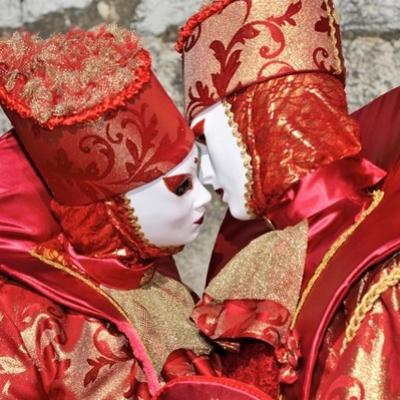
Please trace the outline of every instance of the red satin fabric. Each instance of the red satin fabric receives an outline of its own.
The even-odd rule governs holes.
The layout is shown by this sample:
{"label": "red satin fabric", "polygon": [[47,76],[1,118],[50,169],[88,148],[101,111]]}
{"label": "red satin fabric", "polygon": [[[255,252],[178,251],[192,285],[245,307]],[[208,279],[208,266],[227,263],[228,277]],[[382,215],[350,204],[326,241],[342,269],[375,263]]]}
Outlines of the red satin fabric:
{"label": "red satin fabric", "polygon": [[304,359],[304,366],[302,372],[302,379],[293,387],[288,388],[287,396],[288,400],[298,400],[299,389],[302,394],[302,399],[308,400],[311,390],[314,370],[322,341],[330,322],[352,285],[358,281],[368,268],[381,262],[400,249],[400,236],[399,232],[400,216],[396,211],[400,200],[400,169],[398,165],[388,176],[384,186],[385,197],[379,206],[361,225],[338,251],[318,279],[318,283],[311,292],[307,299],[299,316],[296,326],[302,339],[301,347]]}
{"label": "red satin fabric", "polygon": [[360,125],[361,129],[362,149],[362,154],[375,164],[389,171],[400,159],[400,115],[399,111],[400,99],[400,86],[376,99],[353,114],[353,116]]}
{"label": "red satin fabric", "polygon": [[[245,338],[251,338],[258,339],[267,343],[275,348],[279,347],[283,340],[286,332],[287,325],[290,315],[287,309],[278,303],[267,300],[266,301],[245,299],[241,300],[227,300],[223,302],[217,302],[207,295],[203,295],[202,299],[196,306],[191,317],[202,332],[208,337],[221,343],[227,342],[227,346],[229,349],[229,342],[236,339]],[[260,323],[263,323],[263,329],[259,329]]]}
{"label": "red satin fabric", "polygon": [[381,181],[386,173],[365,159],[354,159],[348,158],[330,164],[321,168],[314,173],[308,175],[285,193],[285,200],[277,207],[271,210],[268,215],[278,229],[295,224],[307,218],[309,225],[307,254],[303,282],[303,288],[307,283],[326,252],[339,235],[352,225],[361,211],[369,205],[370,199],[368,191]]}
{"label": "red satin fabric", "polygon": [[225,378],[214,378],[192,377],[186,378],[179,378],[166,385],[152,400],[181,400],[185,399],[196,400],[214,399],[223,400],[272,400],[270,397],[252,386],[233,380]]}
{"label": "red satin fabric", "polygon": [[[273,398],[278,398],[279,390],[279,383],[293,383],[297,378],[296,370],[300,356],[298,342],[293,334],[288,333],[288,324],[290,320],[290,314],[287,309],[278,303],[268,300],[250,300],[252,299],[217,301],[205,294],[194,309],[191,317],[201,331],[227,351],[222,353],[224,375],[252,384],[267,393]],[[270,375],[266,377],[267,371]]]}

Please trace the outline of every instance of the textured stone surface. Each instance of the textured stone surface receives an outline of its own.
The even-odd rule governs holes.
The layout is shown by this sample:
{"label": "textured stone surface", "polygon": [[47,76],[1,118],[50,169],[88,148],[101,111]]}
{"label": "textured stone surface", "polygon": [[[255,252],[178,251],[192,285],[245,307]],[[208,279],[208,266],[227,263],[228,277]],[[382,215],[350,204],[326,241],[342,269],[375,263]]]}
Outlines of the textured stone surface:
{"label": "textured stone surface", "polygon": [[346,39],[343,41],[347,63],[348,76],[347,81],[347,90],[350,109],[354,110],[378,96],[395,87],[400,85],[400,52],[400,37],[395,40],[386,40],[378,36],[366,37],[358,37],[356,36],[352,39]]}
{"label": "textured stone surface", "polygon": [[137,9],[137,14],[135,26],[141,33],[155,35],[163,34],[171,26],[180,26],[193,11],[198,9],[202,5],[202,0],[179,0],[169,1],[162,5],[159,0],[142,0]]}
{"label": "textured stone surface", "polygon": [[88,6],[91,2],[91,0],[54,0],[50,1],[46,0],[24,0],[21,4],[22,19],[24,23],[34,22],[43,16],[50,13],[59,12],[67,8],[84,8]]}
{"label": "textured stone surface", "polygon": [[19,1],[11,0],[0,0],[0,27],[19,27],[22,22],[22,15],[21,4]]}
{"label": "textured stone surface", "polygon": [[343,32],[358,30],[356,31],[378,34],[384,31],[388,32],[396,30],[400,30],[400,2],[396,0],[337,0],[336,4],[340,12],[340,20]]}
{"label": "textured stone surface", "polygon": [[[167,90],[180,107],[182,106],[180,65],[179,58],[173,48],[178,28],[190,14],[201,6],[202,0],[28,0],[0,0],[0,34],[7,34],[22,26],[26,29],[39,32],[43,37],[58,31],[64,31],[75,25],[87,28],[103,22],[113,22],[136,29],[144,38],[144,43],[154,55],[154,69]],[[354,110],[379,95],[400,84],[400,0],[336,0],[341,19],[348,73],[347,88],[350,108]],[[187,283],[200,293],[203,284],[208,261],[214,240],[225,209],[215,197],[198,240],[186,248],[177,258],[182,275]],[[0,112],[0,130],[8,130],[9,124],[5,117]]]}

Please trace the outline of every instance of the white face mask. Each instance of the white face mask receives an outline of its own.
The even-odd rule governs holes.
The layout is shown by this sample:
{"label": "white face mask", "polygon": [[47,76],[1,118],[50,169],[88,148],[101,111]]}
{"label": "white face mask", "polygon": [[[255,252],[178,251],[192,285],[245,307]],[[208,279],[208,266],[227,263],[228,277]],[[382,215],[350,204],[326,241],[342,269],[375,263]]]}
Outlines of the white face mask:
{"label": "white face mask", "polygon": [[200,177],[203,183],[211,185],[216,191],[223,190],[223,201],[228,204],[231,214],[236,218],[242,220],[248,220],[253,218],[251,212],[246,205],[246,186],[247,182],[246,169],[243,156],[241,150],[230,126],[229,121],[222,103],[218,102],[195,117],[191,125],[196,132],[203,131],[207,145],[201,145],[201,170]]}
{"label": "white face mask", "polygon": [[205,207],[211,201],[211,196],[201,183],[197,176],[199,165],[199,152],[195,144],[193,148],[183,161],[165,175],[146,185],[128,192],[126,196],[130,201],[145,236],[151,244],[161,247],[176,247],[184,245],[194,240],[198,236],[205,211]]}

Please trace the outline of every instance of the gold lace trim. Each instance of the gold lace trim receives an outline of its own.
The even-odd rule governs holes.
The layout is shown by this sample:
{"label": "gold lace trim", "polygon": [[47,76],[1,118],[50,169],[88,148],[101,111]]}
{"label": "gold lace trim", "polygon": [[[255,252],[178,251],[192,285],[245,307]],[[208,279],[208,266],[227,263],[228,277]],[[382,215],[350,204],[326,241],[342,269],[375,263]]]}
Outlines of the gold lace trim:
{"label": "gold lace trim", "polygon": [[320,276],[324,271],[330,261],[336,253],[341,247],[363,222],[375,209],[381,202],[384,196],[384,191],[378,190],[373,192],[372,197],[373,198],[371,204],[367,209],[363,211],[359,219],[339,237],[324,256],[321,263],[318,267],[308,283],[302,295],[299,303],[294,314],[293,319],[291,325],[292,330],[296,323],[298,317],[304,305],[306,300]]}
{"label": "gold lace trim", "polygon": [[381,277],[379,281],[371,286],[371,287],[363,297],[361,301],[356,308],[350,321],[346,329],[344,340],[339,354],[343,354],[349,344],[355,337],[368,313],[371,311],[375,304],[384,293],[389,289],[399,284],[400,282],[400,267],[397,263],[392,271],[386,275]]}
{"label": "gold lace trim", "polygon": [[329,22],[330,28],[330,34],[334,47],[334,56],[336,63],[337,69],[338,70],[333,73],[339,75],[343,72],[343,68],[342,63],[340,56],[340,51],[338,47],[338,42],[336,36],[336,29],[335,22],[338,22],[338,17],[334,8],[330,7],[329,2],[328,0],[324,0],[324,1],[327,11]]}
{"label": "gold lace trim", "polygon": [[226,101],[222,99],[222,104],[224,108],[226,117],[228,118],[228,123],[232,130],[233,135],[236,139],[240,152],[246,172],[245,195],[245,206],[250,217],[254,218],[256,217],[253,209],[251,205],[252,198],[253,184],[253,176],[252,159],[247,150],[247,146],[244,142],[239,130],[238,124],[235,122],[234,117],[230,104]]}

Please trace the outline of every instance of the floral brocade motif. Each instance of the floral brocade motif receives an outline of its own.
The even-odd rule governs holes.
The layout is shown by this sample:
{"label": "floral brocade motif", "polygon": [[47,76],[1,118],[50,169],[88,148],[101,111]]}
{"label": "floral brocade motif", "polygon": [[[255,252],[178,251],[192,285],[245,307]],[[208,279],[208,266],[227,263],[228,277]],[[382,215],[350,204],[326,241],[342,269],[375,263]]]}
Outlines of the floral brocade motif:
{"label": "floral brocade motif", "polygon": [[[35,399],[60,398],[72,400],[79,399],[135,399],[140,395],[148,393],[144,375],[139,364],[134,358],[128,343],[124,336],[102,321],[69,311],[34,293],[16,284],[1,280],[1,314],[0,329],[2,340],[0,347],[1,389],[1,399]],[[143,395],[143,399],[150,398]]]}
{"label": "floral brocade motif", "polygon": [[[344,70],[339,30],[335,11],[331,0],[276,0],[272,1],[254,0],[222,1],[214,2],[190,18],[187,23],[181,30],[181,36],[177,44],[178,50],[183,52],[186,107],[187,118],[191,119],[205,108],[226,96],[253,83],[264,81],[271,78],[300,72],[313,71],[325,72],[343,77]],[[198,62],[207,58],[207,63]]]}
{"label": "floral brocade motif", "polygon": [[[21,285],[0,277],[0,370],[0,399],[9,399],[124,400],[151,400],[151,397],[142,365],[135,357],[126,337],[106,321],[91,317],[61,306]],[[189,350],[180,349],[171,353],[166,361],[161,377],[166,381],[182,376],[203,375],[220,376],[218,355],[200,356]],[[151,346],[151,337],[146,339]]]}
{"label": "floral brocade motif", "polygon": [[192,133],[172,101],[167,95],[153,74],[141,92],[116,110],[109,110],[94,122],[86,122],[69,126],[60,125],[51,131],[38,125],[8,109],[7,113],[25,147],[56,200],[65,205],[82,205],[106,199],[129,191],[152,181],[163,175],[177,165],[187,156],[193,145],[194,138]]}
{"label": "floral brocade motif", "polygon": [[348,295],[341,309],[336,315],[325,336],[320,361],[314,381],[315,391],[313,398],[320,400],[367,400],[371,399],[388,400],[400,400],[400,384],[397,378],[400,365],[398,334],[400,330],[400,320],[399,316],[400,306],[400,278],[399,255],[366,274],[352,290]]}
{"label": "floral brocade motif", "polygon": [[262,215],[267,207],[271,207],[291,185],[318,168],[343,158],[357,154],[361,149],[358,124],[347,114],[347,104],[342,84],[334,77],[318,73],[308,73],[282,77],[255,85],[227,98],[240,133],[252,159],[253,181],[253,197],[252,208],[258,215]]}

